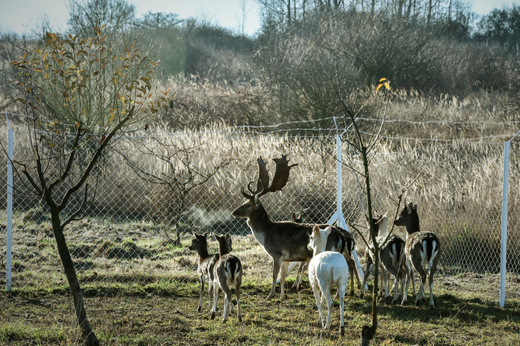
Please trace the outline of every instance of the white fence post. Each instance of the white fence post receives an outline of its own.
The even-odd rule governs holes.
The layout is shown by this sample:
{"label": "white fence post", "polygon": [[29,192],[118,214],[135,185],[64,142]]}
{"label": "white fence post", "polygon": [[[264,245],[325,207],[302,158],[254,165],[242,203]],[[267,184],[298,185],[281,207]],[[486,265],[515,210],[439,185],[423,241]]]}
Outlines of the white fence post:
{"label": "white fence post", "polygon": [[[339,227],[343,228],[350,232],[348,228],[342,212],[342,154],[341,150],[342,144],[340,135],[338,134],[336,138],[337,152],[337,211],[329,221],[328,224],[332,224],[333,222],[337,221]],[[359,274],[360,280],[364,280],[364,274],[356,251],[354,248],[353,252],[353,256],[356,264],[357,270]]]}
{"label": "white fence post", "polygon": [[12,258],[12,208],[13,186],[13,170],[12,166],[13,152],[13,129],[10,128],[9,121],[8,117],[6,112],[7,123],[8,125],[8,152],[7,175],[8,173],[7,182],[7,231],[6,254],[6,291],[9,292],[11,291],[11,280]]}
{"label": "white fence post", "polygon": [[505,307],[506,283],[506,274],[507,270],[506,266],[507,244],[507,229],[508,207],[509,178],[509,159],[510,147],[511,141],[506,141],[504,147],[504,161],[503,184],[502,211],[502,221],[501,244],[501,263],[500,296],[500,307]]}
{"label": "white fence post", "polygon": [[500,307],[505,307],[506,283],[506,274],[507,270],[506,266],[507,244],[507,232],[508,210],[508,203],[509,181],[509,157],[511,140],[505,142],[504,149],[504,161],[503,184],[502,211],[501,253],[501,263],[500,286]]}

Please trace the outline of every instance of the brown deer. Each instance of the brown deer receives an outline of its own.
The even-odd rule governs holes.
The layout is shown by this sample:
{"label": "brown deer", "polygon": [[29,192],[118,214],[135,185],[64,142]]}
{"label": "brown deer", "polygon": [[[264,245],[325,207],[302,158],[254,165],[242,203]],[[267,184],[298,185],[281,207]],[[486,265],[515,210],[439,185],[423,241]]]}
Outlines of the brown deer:
{"label": "brown deer", "polygon": [[[287,184],[290,168],[296,165],[289,166],[287,158],[285,154],[281,158],[275,159],[276,169],[271,185],[269,174],[265,163],[261,157],[257,159],[259,166],[259,176],[256,190],[251,190],[251,183],[248,184],[249,194],[242,188],[241,193],[247,200],[231,214],[236,218],[245,218],[255,238],[273,259],[273,270],[271,291],[267,298],[272,298],[275,294],[277,276],[281,269],[280,281],[281,291],[280,299],[285,299],[284,285],[289,262],[308,262],[312,257],[312,251],[307,247],[314,224],[297,223],[292,221],[281,221],[275,222],[271,220],[261,202],[260,197],[266,193],[280,190]],[[355,244],[353,236],[347,231],[333,225],[331,235],[328,237],[326,251],[338,251],[344,255],[349,265],[349,271],[357,273],[352,255]],[[351,275],[351,295],[354,291],[353,276]]]}
{"label": "brown deer", "polygon": [[197,310],[200,312],[202,308],[205,282],[208,284],[209,304],[211,310],[211,301],[213,297],[214,266],[219,257],[219,254],[208,255],[208,251],[206,235],[200,235],[194,232],[193,231],[194,238],[188,248],[189,249],[197,252],[198,256],[198,267],[197,272],[199,276],[200,286],[200,298]]}
{"label": "brown deer", "polygon": [[407,303],[407,295],[410,279],[413,278],[412,266],[418,272],[421,277],[421,284],[416,299],[416,305],[419,305],[422,299],[426,299],[424,291],[424,286],[426,282],[426,274],[424,267],[428,266],[429,276],[430,300],[429,304],[432,309],[434,308],[433,292],[432,288],[433,284],[433,276],[437,268],[437,264],[440,257],[440,242],[438,237],[432,232],[420,231],[419,219],[417,211],[417,206],[412,203],[408,205],[405,205],[398,218],[393,223],[398,226],[406,226],[407,236],[405,247],[406,260],[406,273],[407,271],[406,284],[402,304]]}
{"label": "brown deer", "polygon": [[[392,274],[395,278],[394,286],[395,290],[395,294],[392,303],[396,302],[399,295],[403,295],[404,280],[406,273],[404,265],[404,249],[405,243],[401,238],[394,234],[388,235],[388,217],[386,214],[374,219],[374,230],[379,247],[379,251],[381,282],[379,289],[379,294],[385,298],[389,296],[388,287],[388,273]],[[374,256],[372,242],[370,236],[369,243],[371,249],[367,249],[366,254],[366,269],[360,295],[362,297],[364,292],[366,280],[370,274],[370,270],[374,261]],[[399,283],[401,283],[401,291],[399,294]],[[385,295],[382,294],[384,285]]]}
{"label": "brown deer", "polygon": [[232,294],[232,289],[234,289],[237,301],[237,319],[241,323],[240,294],[243,272],[243,268],[240,260],[235,256],[229,253],[232,251],[232,241],[230,235],[226,234],[225,236],[221,236],[215,235],[215,238],[219,244],[219,257],[214,266],[214,279],[213,283],[214,287],[214,303],[210,318],[214,319],[216,312],[220,288],[224,293],[224,301],[223,322],[227,321],[229,310],[233,311]]}

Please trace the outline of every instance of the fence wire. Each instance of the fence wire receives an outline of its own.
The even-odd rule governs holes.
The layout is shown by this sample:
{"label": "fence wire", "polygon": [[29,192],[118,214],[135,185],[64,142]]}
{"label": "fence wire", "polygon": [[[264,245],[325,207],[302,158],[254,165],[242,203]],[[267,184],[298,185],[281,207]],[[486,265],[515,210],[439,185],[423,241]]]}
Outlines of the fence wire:
{"label": "fence wire", "polygon": [[[139,133],[118,138],[109,148],[88,181],[90,187],[84,219],[68,224],[64,232],[82,285],[102,286],[116,284],[132,285],[163,284],[183,285],[197,281],[197,257],[187,247],[194,232],[209,234],[230,233],[234,239],[234,252],[243,259],[246,279],[262,282],[270,281],[271,260],[252,236],[245,219],[234,219],[230,213],[244,201],[240,191],[257,178],[258,170],[256,159],[260,156],[266,161],[272,178],[275,168],[272,159],[287,154],[291,164],[296,163],[286,187],[281,191],[262,196],[261,200],[272,220],[288,220],[294,211],[308,223],[325,223],[336,211],[336,135],[334,131],[309,133],[304,135],[258,134],[236,131],[224,132],[157,134]],[[494,299],[499,293],[501,213],[503,161],[503,142],[467,142],[459,141],[398,151],[376,150],[370,157],[372,196],[376,213],[388,213],[393,222],[399,196],[418,205],[421,229],[436,232],[442,243],[440,273],[446,280],[468,285],[474,290],[485,290]],[[49,214],[41,197],[34,194],[19,169],[14,177],[14,197],[12,289],[52,287],[67,284],[57,252]],[[519,190],[520,153],[518,144],[514,143],[511,148],[508,234],[507,297],[519,297],[518,285],[520,276]],[[354,224],[365,224],[366,196],[362,179],[356,172],[362,171],[361,157],[347,145],[343,143],[342,156],[343,215]],[[34,163],[26,131],[23,127],[15,127],[14,159],[32,169]],[[6,197],[0,200],[0,285],[5,285],[6,261]],[[62,215],[70,215],[81,204],[82,194],[77,193]],[[7,176],[0,176],[0,195],[6,196]],[[0,139],[3,149],[7,149],[7,131],[2,131]],[[216,242],[209,236],[210,254],[217,251]],[[366,249],[356,233],[358,254]],[[393,232],[405,239],[405,230],[396,226]],[[3,150],[1,169],[6,172],[7,157]],[[489,285],[479,285],[484,278]],[[86,145],[82,150],[93,150]]]}

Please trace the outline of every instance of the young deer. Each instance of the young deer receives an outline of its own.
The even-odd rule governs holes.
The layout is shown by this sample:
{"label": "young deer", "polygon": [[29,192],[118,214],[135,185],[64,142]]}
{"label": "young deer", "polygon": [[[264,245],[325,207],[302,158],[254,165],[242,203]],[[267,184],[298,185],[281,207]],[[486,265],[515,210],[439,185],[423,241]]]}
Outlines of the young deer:
{"label": "young deer", "polygon": [[197,252],[198,256],[198,267],[197,272],[199,276],[200,286],[200,298],[197,310],[200,312],[202,308],[205,282],[208,284],[209,302],[209,306],[211,309],[211,300],[213,297],[213,289],[214,271],[213,273],[214,266],[218,259],[219,255],[217,254],[209,255],[208,252],[206,235],[200,235],[194,232],[193,231],[194,238],[188,248],[189,249]]}
{"label": "young deer", "polygon": [[[388,284],[388,273],[392,274],[395,278],[394,289],[395,287],[395,295],[392,302],[396,302],[399,296],[403,296],[404,281],[406,273],[404,266],[404,241],[396,235],[388,235],[388,221],[389,217],[385,214],[384,216],[380,216],[374,220],[376,239],[379,245],[379,252],[381,280],[381,284],[379,287],[379,294],[383,296],[383,285],[385,291],[384,298],[389,297]],[[367,249],[367,265],[364,282],[361,291],[361,296],[363,295],[366,281],[374,261],[373,248],[370,237],[369,242],[371,249]],[[401,291],[399,294],[399,282],[401,282]]]}
{"label": "young deer", "polygon": [[[313,256],[309,264],[309,278],[314,294],[317,306],[319,312],[319,316],[323,329],[329,329],[331,321],[331,312],[333,300],[331,296],[331,289],[333,285],[337,285],[340,302],[340,334],[344,335],[344,297],[349,276],[348,265],[343,255],[337,252],[325,251],[328,236],[331,232],[331,225],[324,230],[320,230],[319,226],[315,225],[308,246],[313,249]],[[322,311],[322,303],[327,300],[328,314],[325,324]]]}
{"label": "young deer", "polygon": [[214,302],[210,317],[212,320],[215,317],[219,294],[220,288],[224,293],[224,308],[222,321],[226,323],[228,316],[228,311],[233,310],[232,295],[232,289],[234,289],[237,301],[237,318],[240,323],[241,321],[240,298],[240,291],[243,273],[241,261],[235,256],[229,253],[232,251],[232,241],[230,235],[226,234],[225,236],[214,235],[219,244],[219,257],[214,267],[214,279],[213,283],[214,287]]}
{"label": "young deer", "polygon": [[410,278],[413,277],[412,267],[421,275],[421,284],[416,299],[416,305],[418,305],[423,297],[426,301],[424,290],[424,286],[426,282],[426,273],[423,267],[428,266],[429,276],[430,300],[429,305],[433,310],[434,306],[433,293],[432,287],[433,285],[433,276],[437,268],[437,264],[440,256],[440,242],[437,236],[431,232],[420,231],[419,220],[417,212],[417,205],[410,204],[408,205],[405,204],[404,208],[401,212],[397,220],[393,223],[398,226],[406,226],[407,238],[405,246],[407,279],[402,304],[407,303],[407,294]]}
{"label": "young deer", "polygon": [[[273,259],[273,269],[271,290],[267,300],[275,295],[277,276],[281,269],[280,281],[281,291],[280,299],[285,299],[284,285],[289,262],[308,262],[312,257],[312,251],[307,248],[310,236],[314,225],[289,221],[273,222],[269,217],[259,198],[266,193],[280,190],[287,184],[290,167],[285,155],[278,159],[273,159],[276,163],[276,170],[271,186],[267,167],[261,157],[257,160],[260,168],[257,188],[254,192],[249,183],[248,188],[251,193],[247,193],[242,189],[242,195],[248,200],[231,213],[236,218],[245,218],[255,238]],[[348,232],[338,227],[333,226],[331,234],[328,238],[326,250],[331,250],[343,253],[349,265],[349,270],[355,271],[355,263],[352,257],[352,253],[355,244],[353,236]],[[351,292],[353,293],[354,287],[352,278]]]}

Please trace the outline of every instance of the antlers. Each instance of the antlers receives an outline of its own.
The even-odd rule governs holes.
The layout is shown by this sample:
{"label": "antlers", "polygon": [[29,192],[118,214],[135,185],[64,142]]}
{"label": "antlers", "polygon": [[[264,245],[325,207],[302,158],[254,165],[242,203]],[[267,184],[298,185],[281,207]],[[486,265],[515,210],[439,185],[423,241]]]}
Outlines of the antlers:
{"label": "antlers", "polygon": [[249,194],[242,189],[241,191],[244,196],[248,199],[253,199],[257,196],[261,196],[269,192],[274,192],[282,189],[286,184],[288,180],[290,168],[298,164],[288,165],[289,160],[288,160],[286,155],[282,155],[282,157],[277,159],[273,159],[276,164],[276,169],[271,185],[269,185],[269,180],[270,180],[266,164],[260,156],[257,160],[259,165],[259,174],[256,191],[252,191],[251,186],[252,182],[248,184],[248,189],[251,194]]}

